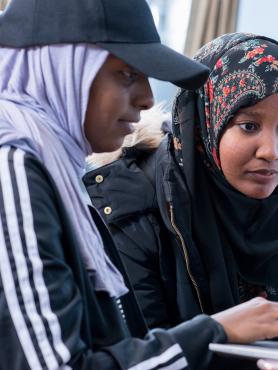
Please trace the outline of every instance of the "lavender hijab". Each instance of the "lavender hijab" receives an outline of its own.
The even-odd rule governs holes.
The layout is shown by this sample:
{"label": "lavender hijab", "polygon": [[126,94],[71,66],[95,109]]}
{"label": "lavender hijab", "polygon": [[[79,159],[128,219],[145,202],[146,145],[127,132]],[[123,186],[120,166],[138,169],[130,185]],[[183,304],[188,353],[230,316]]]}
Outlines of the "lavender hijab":
{"label": "lavender hijab", "polygon": [[12,145],[36,156],[45,166],[52,176],[61,195],[78,239],[84,263],[94,283],[95,290],[106,291],[112,296],[117,297],[127,292],[122,277],[105,253],[101,237],[85,203],[80,186],[80,178],[83,172],[85,157],[93,151],[84,135],[84,122],[91,84],[107,57],[107,52],[92,45],[84,44],[63,44],[23,49],[0,48],[0,145]]}

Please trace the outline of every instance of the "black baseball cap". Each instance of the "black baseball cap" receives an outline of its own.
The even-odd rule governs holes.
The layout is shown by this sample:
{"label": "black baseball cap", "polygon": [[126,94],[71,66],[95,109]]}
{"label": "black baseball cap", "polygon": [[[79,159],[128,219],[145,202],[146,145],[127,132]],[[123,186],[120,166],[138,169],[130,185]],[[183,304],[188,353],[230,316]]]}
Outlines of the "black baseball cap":
{"label": "black baseball cap", "polygon": [[209,71],[207,67],[169,48],[161,43],[150,9],[145,0],[12,0],[0,17],[0,45],[3,46],[19,48],[62,43],[90,43],[98,45],[149,77],[171,82],[177,86],[193,90],[199,88],[207,79]]}

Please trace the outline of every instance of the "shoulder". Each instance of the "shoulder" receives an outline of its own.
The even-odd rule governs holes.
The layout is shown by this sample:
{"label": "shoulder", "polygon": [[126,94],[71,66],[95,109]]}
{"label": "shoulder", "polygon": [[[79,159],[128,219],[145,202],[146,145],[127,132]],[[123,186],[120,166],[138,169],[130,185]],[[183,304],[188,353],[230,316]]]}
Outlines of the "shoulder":
{"label": "shoulder", "polygon": [[29,209],[30,213],[35,214],[43,218],[51,213],[52,217],[57,215],[56,209],[59,195],[53,180],[46,168],[35,156],[20,149],[9,146],[0,146],[0,192],[2,207],[2,215],[8,216],[14,213],[14,218],[22,217]]}
{"label": "shoulder", "polygon": [[6,173],[10,172],[11,173],[15,172],[15,175],[19,176],[20,174],[21,176],[25,173],[31,174],[33,172],[38,172],[46,178],[49,178],[49,174],[45,167],[34,155],[27,152],[19,148],[4,145],[0,147],[0,156],[1,160],[0,167],[2,173]]}
{"label": "shoulder", "polygon": [[3,193],[3,183],[6,187],[12,186],[19,189],[25,185],[26,189],[28,188],[30,193],[32,196],[38,193],[44,198],[51,193],[57,193],[56,187],[50,174],[43,163],[34,155],[21,149],[10,146],[0,146],[0,174],[2,187],[1,190]]}

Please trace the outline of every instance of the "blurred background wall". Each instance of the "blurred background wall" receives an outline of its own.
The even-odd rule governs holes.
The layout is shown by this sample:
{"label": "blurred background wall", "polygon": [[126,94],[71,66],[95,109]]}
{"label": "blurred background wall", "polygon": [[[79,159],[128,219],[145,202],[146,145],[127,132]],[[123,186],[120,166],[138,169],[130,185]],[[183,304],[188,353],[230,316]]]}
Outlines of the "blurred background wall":
{"label": "blurred background wall", "polygon": [[264,35],[278,40],[278,29],[277,25],[278,5],[278,0],[240,0],[239,4],[237,20],[237,26],[236,24],[237,31],[248,31]]}
{"label": "blurred background wall", "polygon": [[[250,32],[257,33],[274,38],[278,40],[278,29],[277,24],[278,4],[278,0],[147,0],[151,7],[158,27],[164,43],[189,56],[193,55],[199,47],[213,38],[225,33],[238,31],[241,32]],[[151,81],[156,101],[159,102],[164,101],[170,109],[174,97],[176,93],[176,88],[167,83],[156,81]]]}
{"label": "blurred background wall", "polygon": [[3,10],[6,6],[9,1],[10,0],[0,0],[0,10]]}

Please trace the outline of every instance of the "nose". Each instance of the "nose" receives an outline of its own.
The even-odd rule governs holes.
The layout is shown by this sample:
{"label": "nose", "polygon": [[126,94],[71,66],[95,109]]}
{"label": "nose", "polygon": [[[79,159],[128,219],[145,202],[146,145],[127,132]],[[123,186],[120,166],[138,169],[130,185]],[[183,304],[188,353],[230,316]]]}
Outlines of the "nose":
{"label": "nose", "polygon": [[261,140],[257,149],[256,156],[257,158],[267,160],[265,161],[272,162],[278,159],[278,134],[271,131],[262,135]]}
{"label": "nose", "polygon": [[151,87],[148,78],[144,76],[142,76],[140,83],[137,88],[137,91],[134,98],[134,104],[138,110],[147,110],[151,108],[154,104],[154,99]]}

